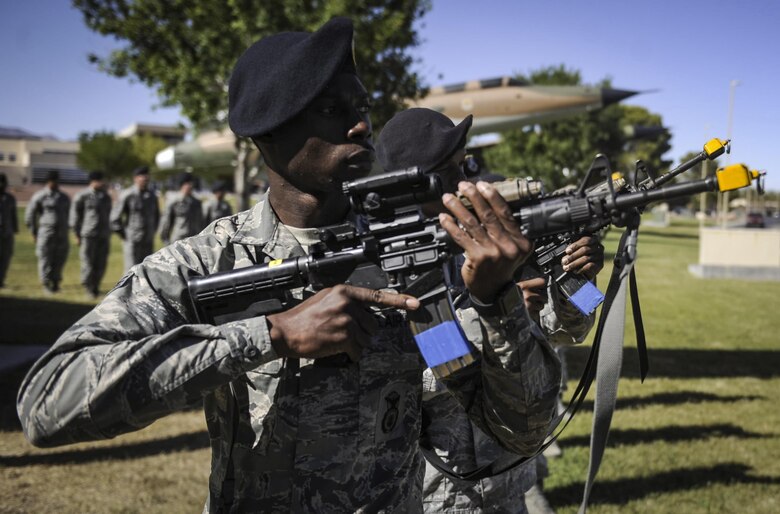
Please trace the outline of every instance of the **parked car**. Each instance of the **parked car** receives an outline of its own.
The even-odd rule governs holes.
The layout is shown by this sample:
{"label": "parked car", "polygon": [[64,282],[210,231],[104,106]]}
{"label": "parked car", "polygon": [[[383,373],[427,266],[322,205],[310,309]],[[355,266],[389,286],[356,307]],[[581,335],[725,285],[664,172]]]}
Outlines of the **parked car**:
{"label": "parked car", "polygon": [[765,223],[764,214],[756,212],[752,212],[747,214],[746,225],[747,228],[765,228]]}

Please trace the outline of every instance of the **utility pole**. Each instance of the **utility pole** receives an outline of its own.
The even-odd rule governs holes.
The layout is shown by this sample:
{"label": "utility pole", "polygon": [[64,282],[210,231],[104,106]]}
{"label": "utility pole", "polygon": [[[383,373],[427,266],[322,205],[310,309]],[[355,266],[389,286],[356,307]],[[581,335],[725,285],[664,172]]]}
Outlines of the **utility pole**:
{"label": "utility pole", "polygon": [[[707,203],[706,200],[706,194],[700,194],[700,201],[699,224],[700,231],[705,226],[706,208]],[[705,159],[702,163],[702,170],[701,177],[702,179],[706,178],[707,171],[707,167],[708,159]],[[706,123],[705,127],[704,140],[709,141],[710,125]]]}
{"label": "utility pole", "polygon": [[[733,120],[733,114],[735,91],[736,87],[741,84],[739,80],[733,79],[730,83],[730,88],[728,112],[727,137],[729,141],[732,139]],[[725,229],[727,220],[729,207],[728,198],[729,194],[727,190],[722,196],[722,218],[721,227]],[[726,165],[730,165],[730,152],[726,157]]]}

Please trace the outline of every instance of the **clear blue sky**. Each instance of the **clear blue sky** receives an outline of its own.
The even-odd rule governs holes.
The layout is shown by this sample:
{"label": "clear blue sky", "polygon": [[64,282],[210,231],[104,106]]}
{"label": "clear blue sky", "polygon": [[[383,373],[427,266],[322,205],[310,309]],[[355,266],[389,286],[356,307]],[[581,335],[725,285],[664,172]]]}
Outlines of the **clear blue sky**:
{"label": "clear blue sky", "polygon": [[[524,0],[434,0],[433,8],[420,23],[421,47],[415,51],[420,60],[418,67],[430,85],[506,75],[561,63],[581,71],[585,82],[593,83],[610,76],[616,88],[660,91],[635,97],[625,102],[643,106],[661,115],[673,133],[671,158],[676,160],[687,151],[700,149],[708,137],[727,137],[729,82],[735,79],[741,81],[735,92],[732,162],[745,162],[753,168],[767,169],[770,189],[780,190],[780,95],[776,92],[780,86],[780,2],[769,0],[735,2],[717,1],[679,1],[631,2],[610,0],[533,2]],[[172,123],[183,121],[177,109],[154,109],[158,101],[153,90],[102,74],[86,61],[87,52],[105,54],[117,43],[92,33],[84,25],[80,14],[65,0],[0,1],[0,56],[4,72],[0,81],[0,125],[17,127],[66,139],[75,139],[80,131],[119,130],[134,122]]]}

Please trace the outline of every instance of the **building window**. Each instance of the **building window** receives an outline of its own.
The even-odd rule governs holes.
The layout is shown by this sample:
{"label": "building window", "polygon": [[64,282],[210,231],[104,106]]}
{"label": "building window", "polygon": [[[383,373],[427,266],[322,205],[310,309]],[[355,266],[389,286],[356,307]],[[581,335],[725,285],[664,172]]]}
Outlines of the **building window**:
{"label": "building window", "polygon": [[0,161],[4,161],[5,158],[4,153],[0,152]]}
{"label": "building window", "polygon": [[15,162],[16,160],[16,154],[14,153],[9,153],[8,158],[9,162]]}

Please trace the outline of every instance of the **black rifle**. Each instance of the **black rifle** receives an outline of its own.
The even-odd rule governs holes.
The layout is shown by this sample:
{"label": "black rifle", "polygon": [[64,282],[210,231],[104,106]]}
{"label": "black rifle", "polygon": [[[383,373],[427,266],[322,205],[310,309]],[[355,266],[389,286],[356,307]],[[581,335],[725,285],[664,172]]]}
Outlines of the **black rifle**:
{"label": "black rifle", "polygon": [[[578,232],[575,226],[571,231],[540,238],[536,241],[533,260],[526,268],[536,269],[539,273],[549,276],[555,283],[566,299],[585,316],[589,315],[604,301],[604,295],[589,281],[581,275],[568,272],[563,269],[562,259],[568,246],[583,236],[592,236],[595,232]],[[712,160],[729,151],[729,142],[714,138],[706,143],[701,152],[672,170],[656,178],[652,176],[646,165],[641,161],[636,162],[632,179],[629,183],[621,177],[613,177],[608,160],[597,157],[583,181],[583,186],[590,183],[593,175],[612,177],[612,186],[615,191],[637,192],[656,189],[704,160]],[[588,196],[596,196],[609,191],[609,184],[605,181],[588,189],[584,194]],[[643,181],[637,182],[641,173],[646,177]],[[577,195],[583,196],[583,192],[578,190]]]}
{"label": "black rifle", "polygon": [[[293,292],[305,287],[316,290],[342,283],[377,289],[388,288],[418,297],[422,308],[409,313],[410,326],[426,363],[438,377],[446,376],[475,360],[475,355],[456,323],[443,268],[453,256],[462,252],[435,218],[424,217],[418,205],[441,197],[441,186],[437,176],[412,168],[343,183],[343,191],[349,198],[357,219],[320,229],[320,243],[312,247],[308,256],[291,258],[191,279],[187,285],[198,321],[215,324],[283,311],[300,302]],[[618,194],[608,174],[605,187],[589,191],[583,186],[571,194],[545,197],[536,182],[517,179],[498,184],[525,236],[535,241],[543,241],[559,234],[593,233],[611,224],[624,225],[626,220],[650,203],[719,189],[718,177],[710,176],[705,179],[658,188]],[[757,172],[748,172],[734,179],[735,169],[728,180],[730,190],[744,187],[757,177]],[[605,156],[596,158],[589,174],[611,170]]]}

